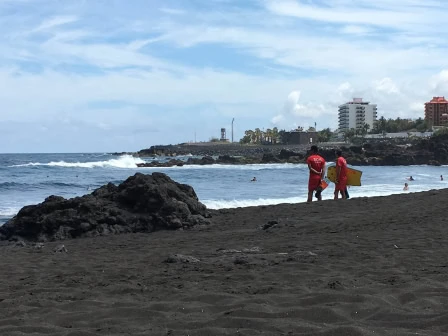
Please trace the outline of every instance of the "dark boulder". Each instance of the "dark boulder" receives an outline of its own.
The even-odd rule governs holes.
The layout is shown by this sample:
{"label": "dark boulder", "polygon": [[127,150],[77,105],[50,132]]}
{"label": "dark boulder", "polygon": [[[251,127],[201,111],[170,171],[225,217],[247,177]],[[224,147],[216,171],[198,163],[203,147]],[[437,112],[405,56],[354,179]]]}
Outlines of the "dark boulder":
{"label": "dark boulder", "polygon": [[217,163],[226,164],[240,164],[241,162],[240,158],[228,155],[220,155],[216,161]]}
{"label": "dark boulder", "polygon": [[203,157],[202,157],[201,161],[201,165],[205,165],[212,164],[216,163],[214,159],[212,158],[214,157],[209,156],[205,156]]}
{"label": "dark boulder", "polygon": [[167,230],[186,229],[199,225],[209,224],[208,217],[210,217],[204,204],[200,203],[194,190],[191,186],[177,183],[163,173],[153,173],[149,175],[137,173],[126,180],[118,186],[110,183],[101,187],[90,194],[80,197],[69,199],[57,196],[50,196],[41,204],[26,206],[20,210],[18,214],[0,228],[0,239],[5,240],[13,238],[19,238],[31,241],[47,241],[103,235],[136,232],[150,232],[158,230]]}
{"label": "dark boulder", "polygon": [[281,162],[274,154],[270,153],[267,153],[263,154],[261,161],[263,163],[276,163]]}
{"label": "dark boulder", "polygon": [[428,165],[437,166],[441,166],[440,162],[439,162],[435,160],[430,160],[428,163]]}
{"label": "dark boulder", "polygon": [[214,164],[217,162],[210,156],[205,156],[201,158],[189,158],[186,163],[188,165],[207,165]]}
{"label": "dark boulder", "polygon": [[303,155],[299,155],[297,156],[292,156],[287,159],[287,162],[290,163],[304,163],[305,161],[304,157]]}
{"label": "dark boulder", "polygon": [[282,149],[277,157],[282,160],[287,160],[291,157],[302,156],[303,158],[303,155],[293,151],[292,150]]}
{"label": "dark boulder", "polygon": [[181,160],[176,159],[172,159],[167,162],[162,162],[156,161],[141,163],[136,163],[137,167],[169,167],[178,166],[180,167],[184,165],[185,163]]}
{"label": "dark boulder", "polygon": [[362,154],[363,152],[363,147],[361,146],[352,146],[348,149],[350,149],[350,151],[356,154]]}

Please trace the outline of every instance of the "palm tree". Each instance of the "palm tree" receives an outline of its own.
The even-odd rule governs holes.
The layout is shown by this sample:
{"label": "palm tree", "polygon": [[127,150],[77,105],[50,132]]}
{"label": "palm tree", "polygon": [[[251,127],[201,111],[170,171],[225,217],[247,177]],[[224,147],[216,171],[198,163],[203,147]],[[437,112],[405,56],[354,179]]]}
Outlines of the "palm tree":
{"label": "palm tree", "polygon": [[272,143],[272,137],[273,139],[272,133],[273,133],[271,129],[269,128],[268,128],[265,133],[265,138],[264,140],[270,143],[271,145]]}
{"label": "palm tree", "polygon": [[273,144],[274,143],[275,145],[278,141],[279,136],[279,132],[277,127],[274,127],[272,131]]}
{"label": "palm tree", "polygon": [[245,144],[251,143],[251,142],[253,138],[253,131],[251,130],[246,130],[245,133],[244,137],[240,140],[240,143]]}
{"label": "palm tree", "polygon": [[379,119],[378,124],[378,131],[382,133],[383,132],[386,130],[387,121],[386,120],[384,116],[383,116]]}
{"label": "palm tree", "polygon": [[349,140],[351,142],[354,137],[356,134],[356,130],[352,128],[353,129],[350,129],[344,132],[344,141],[345,141]]}
{"label": "palm tree", "polygon": [[364,138],[365,136],[368,132],[369,128],[370,130],[370,125],[366,123],[365,123],[362,128],[361,133]]}
{"label": "palm tree", "polygon": [[261,130],[258,128],[255,129],[255,133],[256,141],[254,141],[258,144],[261,143],[262,135],[263,135]]}

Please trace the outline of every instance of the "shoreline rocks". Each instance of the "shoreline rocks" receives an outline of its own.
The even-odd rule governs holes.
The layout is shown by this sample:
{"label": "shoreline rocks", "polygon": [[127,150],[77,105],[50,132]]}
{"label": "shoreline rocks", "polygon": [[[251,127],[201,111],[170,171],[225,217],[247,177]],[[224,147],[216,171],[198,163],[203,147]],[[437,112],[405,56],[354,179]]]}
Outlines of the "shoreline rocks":
{"label": "shoreline rocks", "polygon": [[[162,152],[168,156],[176,154],[185,155],[190,154],[200,157],[191,157],[186,160],[174,159],[163,163],[156,161],[138,164],[139,167],[167,167],[189,165],[227,164],[239,164],[288,163],[305,163],[310,145],[291,145],[287,146],[273,145],[246,146],[234,144],[221,145],[197,146],[192,145],[166,146],[156,146],[133,154],[137,156],[154,155]],[[409,165],[431,165],[436,166],[448,164],[448,135],[443,134],[416,141],[412,144],[399,144],[386,141],[367,142],[360,145],[334,144],[323,143],[318,145],[322,156],[328,161],[335,161],[335,149],[340,149],[350,165],[359,166],[386,166]]]}
{"label": "shoreline rocks", "polygon": [[165,174],[161,173],[154,173],[150,175],[136,173],[118,186],[110,183],[99,188],[90,194],[70,199],[65,199],[59,196],[48,196],[43,203],[23,207],[16,216],[0,227],[0,240],[8,240],[15,239],[40,242],[69,239],[80,237],[88,237],[135,232],[151,232],[159,230],[176,230],[189,229],[198,225],[208,225],[210,215],[205,206],[200,202],[192,186],[177,183]]}

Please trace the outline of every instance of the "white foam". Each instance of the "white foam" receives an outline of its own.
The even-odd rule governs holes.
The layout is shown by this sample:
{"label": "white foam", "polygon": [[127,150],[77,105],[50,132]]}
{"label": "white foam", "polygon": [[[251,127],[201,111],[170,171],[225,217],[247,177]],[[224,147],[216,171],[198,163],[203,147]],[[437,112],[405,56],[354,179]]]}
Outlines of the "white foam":
{"label": "white foam", "polygon": [[282,164],[246,164],[242,165],[224,164],[199,165],[185,165],[181,167],[177,166],[167,167],[145,167],[148,169],[152,169],[157,168],[157,170],[165,169],[169,170],[170,169],[184,169],[186,170],[191,169],[191,170],[208,169],[236,170],[258,171],[263,170],[277,170],[284,169],[282,170],[291,169],[304,168],[308,167],[304,164],[280,163]]}
{"label": "white foam", "polygon": [[4,208],[0,208],[0,216],[9,217],[15,216],[19,211],[22,208],[20,207],[8,207]]}
{"label": "white foam", "polygon": [[[403,186],[379,185],[374,186],[356,187],[352,187],[348,189],[350,197],[350,199],[361,197],[369,197],[386,196],[400,194],[405,194],[426,191],[433,189],[444,189],[445,185],[431,186],[431,187],[423,185],[417,186],[410,186],[409,191],[403,191]],[[287,203],[292,204],[302,203],[306,202],[306,195],[304,192],[303,195],[295,197],[271,199],[255,199],[233,200],[201,200],[202,203],[206,205],[210,209],[220,209],[244,207],[268,205],[274,205]],[[331,188],[326,190],[322,194],[322,200],[329,200],[333,199],[333,189]]]}
{"label": "white foam", "polygon": [[134,157],[130,155],[123,155],[116,159],[112,159],[105,161],[83,162],[67,162],[63,161],[44,163],[36,162],[38,163],[30,163],[18,165],[10,166],[13,167],[40,166],[63,167],[67,167],[74,168],[72,167],[87,168],[104,167],[127,168],[137,168],[137,163],[145,163],[145,161],[139,158]]}
{"label": "white foam", "polygon": [[249,199],[243,200],[202,200],[200,201],[208,207],[206,208],[213,209],[235,208],[242,207],[258,206],[267,205],[273,205],[285,203],[297,203],[304,202],[304,197],[289,197],[291,198],[271,199],[263,199],[247,200]]}

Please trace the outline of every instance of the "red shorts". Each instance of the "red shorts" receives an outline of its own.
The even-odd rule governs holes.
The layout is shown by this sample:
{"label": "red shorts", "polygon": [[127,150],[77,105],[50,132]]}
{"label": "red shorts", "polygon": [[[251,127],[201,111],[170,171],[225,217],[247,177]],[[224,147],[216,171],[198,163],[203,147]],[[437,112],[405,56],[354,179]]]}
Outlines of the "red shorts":
{"label": "red shorts", "polygon": [[321,176],[317,175],[315,176],[310,176],[309,180],[308,189],[310,191],[315,191],[319,186],[321,182]]}
{"label": "red shorts", "polygon": [[345,191],[345,190],[347,186],[347,179],[343,179],[338,182],[340,183],[335,184],[335,191]]}

